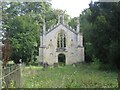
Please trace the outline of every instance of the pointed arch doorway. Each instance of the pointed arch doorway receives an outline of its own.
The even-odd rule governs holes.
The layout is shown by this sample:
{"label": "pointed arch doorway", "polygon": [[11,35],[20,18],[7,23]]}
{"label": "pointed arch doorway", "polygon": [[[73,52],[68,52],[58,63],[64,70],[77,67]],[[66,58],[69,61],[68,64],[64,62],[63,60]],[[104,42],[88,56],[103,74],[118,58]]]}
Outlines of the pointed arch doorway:
{"label": "pointed arch doorway", "polygon": [[65,65],[66,61],[66,57],[65,54],[61,53],[59,54],[58,55],[58,61],[59,65]]}

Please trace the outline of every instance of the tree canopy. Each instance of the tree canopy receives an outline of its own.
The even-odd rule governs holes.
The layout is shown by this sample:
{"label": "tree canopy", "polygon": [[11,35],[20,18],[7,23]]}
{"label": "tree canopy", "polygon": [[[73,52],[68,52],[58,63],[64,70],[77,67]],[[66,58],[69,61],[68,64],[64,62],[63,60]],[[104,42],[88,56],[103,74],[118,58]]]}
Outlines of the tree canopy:
{"label": "tree canopy", "polygon": [[120,67],[119,66],[118,62],[119,64],[120,54],[119,52],[120,48],[120,29],[120,2],[109,3],[95,2],[94,4],[91,2],[88,9],[84,10],[80,17],[81,19],[81,27],[82,31],[84,34],[84,41],[86,56],[86,60],[91,61],[95,58],[99,59],[100,62],[103,63],[102,66],[102,68],[104,63],[106,67],[108,65],[112,68],[116,67]]}

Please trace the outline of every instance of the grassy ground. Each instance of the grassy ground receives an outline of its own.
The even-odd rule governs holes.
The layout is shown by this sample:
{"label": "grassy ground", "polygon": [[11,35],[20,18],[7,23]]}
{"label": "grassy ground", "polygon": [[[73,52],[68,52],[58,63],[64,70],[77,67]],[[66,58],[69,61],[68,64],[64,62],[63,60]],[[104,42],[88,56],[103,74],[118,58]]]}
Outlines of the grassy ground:
{"label": "grassy ground", "polygon": [[26,88],[86,88],[116,88],[117,86],[117,73],[113,72],[101,71],[91,65],[81,64],[80,65],[76,67],[74,66],[66,66],[55,68],[50,67],[44,70],[42,70],[42,67],[35,66],[25,67],[25,69],[23,71],[22,77],[23,83],[23,87]]}

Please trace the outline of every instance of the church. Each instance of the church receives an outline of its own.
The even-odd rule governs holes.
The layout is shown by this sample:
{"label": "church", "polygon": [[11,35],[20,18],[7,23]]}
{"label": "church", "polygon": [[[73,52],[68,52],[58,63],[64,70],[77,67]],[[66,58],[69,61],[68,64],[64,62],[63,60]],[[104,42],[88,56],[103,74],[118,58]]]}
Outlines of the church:
{"label": "church", "polygon": [[47,63],[48,65],[52,65],[56,63],[58,63],[58,64],[62,62],[66,65],[70,65],[74,63],[84,62],[84,50],[83,41],[83,37],[82,33],[78,32],[80,31],[80,24],[78,19],[77,24],[77,28],[76,30],[71,28],[71,26],[65,24],[64,19],[64,14],[60,14],[58,17],[58,23],[51,28],[52,29],[46,30],[45,20],[43,26],[43,32],[40,36],[40,40],[39,55],[39,62]]}

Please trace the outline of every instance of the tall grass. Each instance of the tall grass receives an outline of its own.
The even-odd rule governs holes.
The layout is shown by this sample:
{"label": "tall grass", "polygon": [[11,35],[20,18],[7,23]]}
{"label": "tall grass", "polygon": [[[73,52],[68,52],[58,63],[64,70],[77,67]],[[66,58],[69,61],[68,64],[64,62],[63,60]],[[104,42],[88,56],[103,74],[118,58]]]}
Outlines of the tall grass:
{"label": "tall grass", "polygon": [[111,72],[98,70],[97,66],[95,66],[92,64],[79,64],[81,65],[73,66],[63,66],[56,68],[50,67],[44,70],[39,66],[35,66],[25,67],[22,74],[23,86],[25,88],[116,88],[117,86],[117,73],[115,72]]}

